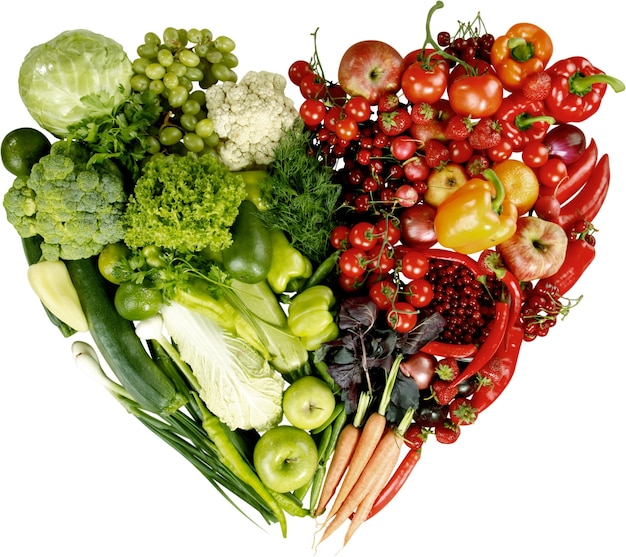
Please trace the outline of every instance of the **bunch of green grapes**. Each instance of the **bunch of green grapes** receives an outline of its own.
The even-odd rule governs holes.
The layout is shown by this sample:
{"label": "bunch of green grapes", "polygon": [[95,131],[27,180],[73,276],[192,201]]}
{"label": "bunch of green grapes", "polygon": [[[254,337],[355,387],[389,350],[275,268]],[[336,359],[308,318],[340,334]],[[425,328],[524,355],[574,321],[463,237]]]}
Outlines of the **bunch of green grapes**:
{"label": "bunch of green grapes", "polygon": [[154,145],[151,150],[154,154],[164,149],[170,152],[185,151],[200,153],[210,150],[218,144],[218,138],[212,120],[207,117],[205,106],[205,91],[217,82],[237,81],[237,75],[233,69],[239,64],[234,52],[235,42],[226,36],[213,37],[211,31],[194,29],[185,30],[169,27],[164,30],[162,37],[152,32],[145,34],[144,43],[137,47],[138,58],[133,61],[132,89],[138,92],[151,91],[155,93],[164,109],[152,135]]}

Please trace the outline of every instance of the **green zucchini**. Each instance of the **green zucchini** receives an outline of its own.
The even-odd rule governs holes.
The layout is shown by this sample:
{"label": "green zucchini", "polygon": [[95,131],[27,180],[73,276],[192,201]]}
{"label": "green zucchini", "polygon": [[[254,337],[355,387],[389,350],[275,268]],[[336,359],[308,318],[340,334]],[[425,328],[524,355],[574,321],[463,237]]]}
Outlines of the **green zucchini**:
{"label": "green zucchini", "polygon": [[121,317],[116,310],[107,290],[105,280],[99,273],[95,258],[69,261],[66,264],[84,310],[92,337],[101,354],[122,385],[136,402],[148,410],[161,414],[171,414],[187,402],[187,397],[179,391],[171,380],[149,355],[134,329],[133,323]]}
{"label": "green zucchini", "polygon": [[258,215],[259,211],[252,201],[244,200],[240,206],[238,215],[232,227],[232,245],[221,252],[221,258],[225,269],[233,278],[246,283],[255,283],[265,279],[269,272],[272,260],[272,254],[273,250],[271,237],[269,231]]}

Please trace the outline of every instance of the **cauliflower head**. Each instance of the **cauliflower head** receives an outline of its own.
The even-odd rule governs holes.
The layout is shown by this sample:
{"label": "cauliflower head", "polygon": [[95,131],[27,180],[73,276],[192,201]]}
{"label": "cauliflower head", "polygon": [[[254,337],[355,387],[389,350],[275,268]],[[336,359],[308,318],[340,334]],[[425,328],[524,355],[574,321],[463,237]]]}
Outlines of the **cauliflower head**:
{"label": "cauliflower head", "polygon": [[127,199],[122,173],[112,161],[89,165],[90,151],[81,144],[65,140],[53,143],[50,152],[33,165],[30,175],[18,177],[6,193],[2,202],[8,219],[21,237],[26,238],[38,235],[42,237],[42,260],[64,259],[69,260],[87,258],[98,254],[107,244],[117,242],[123,238],[125,229],[123,219]]}
{"label": "cauliflower head", "polygon": [[238,82],[220,82],[208,88],[206,92],[206,101],[207,115],[213,120],[216,132],[220,139],[217,149],[220,157],[232,171],[267,167],[274,159],[274,152],[285,131],[291,128],[298,116],[298,112],[293,103],[285,94],[287,81],[282,75],[265,71],[258,72],[250,71]]}

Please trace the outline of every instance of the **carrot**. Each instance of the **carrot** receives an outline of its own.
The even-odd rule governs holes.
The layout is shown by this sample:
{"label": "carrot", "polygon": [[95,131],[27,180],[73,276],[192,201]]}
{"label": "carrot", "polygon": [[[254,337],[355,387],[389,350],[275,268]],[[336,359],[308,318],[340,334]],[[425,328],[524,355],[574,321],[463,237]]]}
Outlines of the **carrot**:
{"label": "carrot", "polygon": [[365,522],[376,499],[388,480],[397,464],[403,444],[403,436],[413,417],[414,409],[409,409],[396,429],[386,428],[374,452],[368,461],[359,478],[330,522],[326,527],[318,544],[325,540],[341,526],[347,520],[352,518],[352,522],[344,540],[344,546],[363,522]]}
{"label": "carrot", "polygon": [[328,503],[334,494],[354,454],[361,432],[361,422],[371,400],[371,395],[366,392],[362,392],[360,397],[355,416],[352,422],[346,425],[341,431],[337,440],[333,456],[328,469],[315,511],[313,516],[318,516],[323,513]]}
{"label": "carrot", "polygon": [[336,497],[324,524],[328,523],[338,511],[357,482],[360,476],[374,452],[384,433],[387,424],[385,415],[402,357],[398,356],[394,362],[388,376],[377,412],[371,414],[363,427],[359,439]]}

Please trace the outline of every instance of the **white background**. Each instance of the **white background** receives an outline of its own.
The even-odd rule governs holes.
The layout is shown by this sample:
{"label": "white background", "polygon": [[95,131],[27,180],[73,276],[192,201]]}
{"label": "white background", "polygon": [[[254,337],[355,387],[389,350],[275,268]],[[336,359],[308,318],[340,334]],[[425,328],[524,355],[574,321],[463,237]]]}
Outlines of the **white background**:
{"label": "white background", "polygon": [[[624,377],[623,266],[626,163],[623,156],[626,92],[617,95],[608,90],[599,113],[581,125],[588,137],[595,137],[601,152],[611,154],[613,186],[597,221],[597,259],[571,294],[585,296],[581,304],[544,339],[524,344],[515,377],[505,393],[453,446],[442,446],[430,440],[407,486],[387,509],[362,527],[343,552],[344,556],[394,554],[481,557],[529,555],[625,555],[621,533],[624,521]],[[27,282],[19,238],[2,217],[2,292],[0,410],[0,554],[12,557],[57,554],[67,557],[271,554],[275,556],[310,556],[315,523],[308,519],[291,519],[288,539],[282,539],[277,526],[261,529],[244,519],[215,492],[191,466],[133,419],[100,387],[74,369],[68,342],[49,324]],[[147,30],[159,33],[166,27],[205,27],[236,40],[240,75],[250,69],[285,73],[293,60],[311,58],[313,44],[311,34],[319,26],[318,47],[327,77],[335,77],[340,55],[354,42],[365,39],[384,39],[404,54],[423,45],[425,17],[431,2],[209,2],[191,3],[110,1],[99,4],[61,0],[40,4],[35,14],[31,2],[15,2],[4,16],[0,135],[17,127],[34,125],[19,99],[16,75],[27,50],[67,29],[87,28],[117,39],[131,56]],[[480,11],[489,31],[498,36],[520,20],[538,24],[551,34],[555,47],[553,61],[572,55],[584,55],[607,73],[624,79],[622,24],[609,0],[556,2],[533,0],[510,4],[492,0],[474,1],[449,0],[433,19],[433,31],[456,31],[458,20],[468,22]],[[319,557],[334,555],[340,547],[341,534],[318,549]],[[11,176],[1,170],[2,192],[10,186]],[[291,95],[298,105],[301,97],[291,88]]]}

